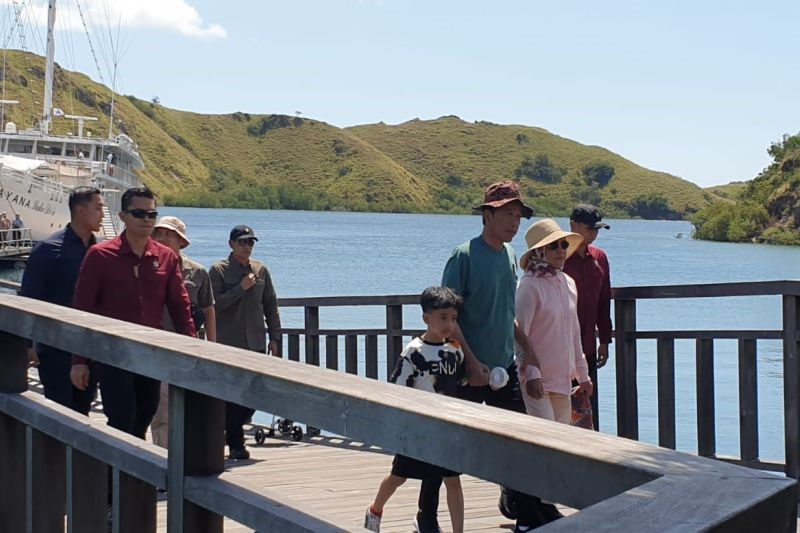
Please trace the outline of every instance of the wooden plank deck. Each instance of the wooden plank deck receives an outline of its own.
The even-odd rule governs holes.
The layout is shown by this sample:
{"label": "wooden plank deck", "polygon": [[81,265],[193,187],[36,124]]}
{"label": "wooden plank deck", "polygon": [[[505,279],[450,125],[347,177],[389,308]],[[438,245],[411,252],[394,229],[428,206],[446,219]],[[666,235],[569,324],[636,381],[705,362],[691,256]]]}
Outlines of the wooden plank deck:
{"label": "wooden plank deck", "polygon": [[[362,527],[365,509],[376,493],[379,483],[391,468],[392,455],[376,448],[339,438],[321,436],[294,442],[287,438],[268,438],[262,446],[255,445],[250,434],[247,438],[251,459],[247,461],[226,461],[226,470],[254,485],[276,490],[297,501],[307,503],[357,530]],[[465,475],[462,479],[465,502],[465,531],[513,531],[514,524],[499,513],[497,506],[499,489],[497,485]],[[412,521],[416,512],[420,481],[408,480],[395,494],[385,509],[381,530],[387,532],[407,532],[412,530]],[[446,494],[443,486],[440,501],[439,522],[444,531],[452,531],[446,505]],[[159,502],[159,532],[166,532],[166,501]],[[251,530],[226,519],[226,532],[244,533]]]}

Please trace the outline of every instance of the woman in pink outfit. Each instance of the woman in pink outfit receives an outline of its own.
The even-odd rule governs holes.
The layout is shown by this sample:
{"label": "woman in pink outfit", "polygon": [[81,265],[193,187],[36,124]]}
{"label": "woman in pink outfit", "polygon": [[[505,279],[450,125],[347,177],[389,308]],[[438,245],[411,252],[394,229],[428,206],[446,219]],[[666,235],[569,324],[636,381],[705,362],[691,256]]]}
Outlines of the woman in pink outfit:
{"label": "woman in pink outfit", "polygon": [[[577,292],[575,282],[561,270],[567,258],[576,251],[582,241],[581,235],[563,231],[553,219],[542,219],[531,225],[524,236],[528,249],[520,259],[520,266],[524,273],[518,284],[516,292],[516,319],[522,332],[526,335],[538,361],[528,364],[520,380],[525,383],[523,396],[528,414],[567,424],[571,422],[571,404],[570,397],[573,378],[579,382],[579,394],[592,394],[593,386],[588,374],[588,367],[582,351],[577,309]],[[517,360],[518,368],[524,368],[523,361]]]}

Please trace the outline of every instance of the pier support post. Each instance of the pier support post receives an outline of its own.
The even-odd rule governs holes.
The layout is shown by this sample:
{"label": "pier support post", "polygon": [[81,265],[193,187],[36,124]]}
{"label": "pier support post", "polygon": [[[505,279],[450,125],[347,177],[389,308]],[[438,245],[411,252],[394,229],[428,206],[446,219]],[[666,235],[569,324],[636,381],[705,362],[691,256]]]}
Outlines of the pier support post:
{"label": "pier support post", "polygon": [[[2,482],[0,486],[0,531],[26,531],[27,492],[26,488],[26,462],[27,450],[25,425],[16,419],[4,414],[0,413],[0,470]],[[27,354],[28,340],[5,332],[0,333],[0,393],[19,393],[27,390]]]}
{"label": "pier support post", "polygon": [[386,312],[387,338],[386,366],[386,372],[387,378],[391,375],[402,351],[403,347],[402,326],[403,328],[402,305],[386,305]]}

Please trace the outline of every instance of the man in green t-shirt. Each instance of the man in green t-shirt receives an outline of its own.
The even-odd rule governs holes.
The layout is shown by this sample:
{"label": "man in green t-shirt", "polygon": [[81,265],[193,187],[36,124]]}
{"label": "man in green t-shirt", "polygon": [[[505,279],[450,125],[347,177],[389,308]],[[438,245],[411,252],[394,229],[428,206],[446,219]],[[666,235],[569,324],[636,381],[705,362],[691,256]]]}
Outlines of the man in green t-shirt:
{"label": "man in green t-shirt", "polygon": [[[442,285],[449,287],[465,299],[458,318],[459,327],[454,336],[464,350],[469,385],[459,388],[459,398],[517,412],[525,413],[514,357],[514,338],[522,347],[527,362],[539,365],[524,335],[519,332],[515,319],[515,294],[517,281],[515,253],[510,243],[518,231],[522,217],[529,219],[533,214],[532,209],[524,204],[518,184],[512,180],[491,184],[486,190],[484,202],[475,208],[481,211],[483,223],[482,234],[455,248],[444,269]],[[538,497],[503,488],[500,503],[501,512],[509,518],[518,520],[515,531],[525,532],[561,516],[553,505],[542,503]],[[441,480],[423,480],[416,523],[419,532],[438,531],[436,513]],[[509,378],[505,386],[495,389],[488,385],[489,368],[505,368]]]}

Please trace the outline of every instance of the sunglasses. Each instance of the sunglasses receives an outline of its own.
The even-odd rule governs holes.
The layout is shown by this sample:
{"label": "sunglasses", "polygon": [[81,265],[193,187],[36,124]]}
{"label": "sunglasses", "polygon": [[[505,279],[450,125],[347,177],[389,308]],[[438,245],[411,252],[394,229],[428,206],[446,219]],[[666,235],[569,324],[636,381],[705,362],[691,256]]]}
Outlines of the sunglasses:
{"label": "sunglasses", "polygon": [[154,220],[158,217],[158,211],[150,211],[143,209],[133,209],[131,210],[126,210],[125,212],[131,215],[135,218],[139,219],[143,219],[148,218]]}
{"label": "sunglasses", "polygon": [[237,239],[235,242],[240,246],[253,247],[255,244],[255,239],[250,238],[248,239]]}
{"label": "sunglasses", "polygon": [[559,246],[562,250],[566,250],[569,248],[569,244],[566,240],[563,240],[559,241],[553,242],[547,245],[546,244],[546,248],[552,251],[554,251],[558,250]]}

